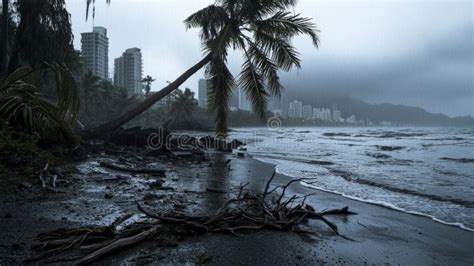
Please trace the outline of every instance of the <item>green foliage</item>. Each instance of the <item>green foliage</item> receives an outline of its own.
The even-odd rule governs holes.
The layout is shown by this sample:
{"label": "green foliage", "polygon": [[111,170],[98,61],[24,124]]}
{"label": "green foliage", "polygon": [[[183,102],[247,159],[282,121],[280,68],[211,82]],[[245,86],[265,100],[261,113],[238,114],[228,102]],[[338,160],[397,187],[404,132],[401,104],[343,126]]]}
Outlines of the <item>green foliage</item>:
{"label": "green foliage", "polygon": [[173,100],[172,98],[171,110],[171,114],[175,117],[175,120],[192,117],[193,112],[197,107],[197,102],[195,98],[194,97],[194,92],[193,92],[188,88],[187,88],[183,91],[177,88],[176,93],[176,94]]}
{"label": "green foliage", "polygon": [[[216,113],[216,127],[218,132],[225,135],[227,131],[228,102],[234,88],[238,85],[243,89],[253,106],[254,111],[263,119],[265,115],[268,95],[279,96],[282,88],[278,75],[279,70],[288,71],[295,67],[300,69],[301,63],[298,52],[290,43],[295,36],[302,35],[309,36],[316,48],[319,44],[318,31],[309,18],[302,17],[298,14],[294,15],[286,11],[288,9],[296,5],[297,0],[244,0],[240,1],[226,0],[217,0],[214,4],[196,12],[190,16],[184,21],[187,28],[201,28],[200,36],[204,51],[211,54],[212,58],[206,69],[206,73],[208,81],[208,104],[209,110]],[[242,50],[244,62],[242,66],[242,70],[237,81],[227,67],[227,57],[229,49]]]}
{"label": "green foliage", "polygon": [[115,86],[109,80],[103,80],[89,72],[87,72],[82,78],[79,88],[79,92],[81,100],[81,105],[79,115],[79,119],[87,128],[95,126],[117,118],[119,116],[131,106],[139,102],[139,99],[132,97],[128,97],[127,89]]}
{"label": "green foliage", "polygon": [[[10,127],[17,131],[32,135],[37,134],[42,142],[48,143],[69,142],[77,142],[77,138],[73,131],[73,127],[75,126],[79,108],[79,99],[77,85],[74,79],[65,66],[56,63],[50,64],[44,63],[44,67],[40,69],[33,69],[26,67],[17,70],[7,77],[0,87],[0,118]],[[56,84],[55,90],[56,94],[55,99],[48,99],[41,94],[38,88],[39,84],[35,80],[34,75],[41,70],[48,70],[52,72],[55,78]]]}
{"label": "green foliage", "polygon": [[20,67],[25,66],[36,68],[42,65],[42,61],[51,62],[67,63],[69,68],[77,64],[77,56],[73,47],[73,36],[71,28],[71,20],[70,15],[66,9],[65,0],[17,0],[14,5],[15,9],[11,11],[16,17],[15,21],[19,21],[15,35],[15,39],[11,59],[9,65],[9,72],[11,73]]}

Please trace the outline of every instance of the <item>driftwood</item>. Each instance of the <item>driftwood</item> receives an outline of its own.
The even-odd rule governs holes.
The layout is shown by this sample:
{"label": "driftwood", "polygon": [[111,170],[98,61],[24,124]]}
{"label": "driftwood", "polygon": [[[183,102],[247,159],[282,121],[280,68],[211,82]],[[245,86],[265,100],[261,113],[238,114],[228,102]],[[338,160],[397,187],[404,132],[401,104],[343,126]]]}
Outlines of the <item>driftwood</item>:
{"label": "driftwood", "polygon": [[88,252],[85,256],[75,261],[76,264],[88,264],[119,250],[146,240],[163,241],[174,239],[182,240],[188,237],[212,233],[229,233],[239,237],[242,232],[251,232],[265,229],[292,232],[303,234],[313,234],[315,233],[300,227],[309,220],[319,220],[326,224],[335,234],[339,235],[338,227],[324,216],[329,215],[351,215],[356,213],[349,211],[348,207],[318,212],[311,206],[304,202],[309,195],[302,197],[294,196],[286,197],[285,193],[290,185],[302,179],[295,179],[282,186],[270,187],[275,175],[275,172],[267,183],[262,193],[252,194],[244,189],[249,183],[240,186],[237,196],[227,201],[224,205],[209,216],[195,217],[188,216],[182,213],[156,213],[143,207],[138,201],[136,203],[138,210],[149,218],[146,222],[136,223],[117,231],[115,228],[131,216],[126,216],[116,221],[108,227],[100,228],[62,229],[38,236],[39,244],[33,248],[40,253],[28,261],[37,260],[46,257],[54,256],[67,250],[76,249]]}
{"label": "driftwood", "polygon": [[152,174],[164,176],[166,172],[167,171],[163,169],[149,168],[135,168],[127,167],[111,163],[106,162],[102,162],[101,161],[100,166],[113,170],[125,172],[135,173],[148,174]]}

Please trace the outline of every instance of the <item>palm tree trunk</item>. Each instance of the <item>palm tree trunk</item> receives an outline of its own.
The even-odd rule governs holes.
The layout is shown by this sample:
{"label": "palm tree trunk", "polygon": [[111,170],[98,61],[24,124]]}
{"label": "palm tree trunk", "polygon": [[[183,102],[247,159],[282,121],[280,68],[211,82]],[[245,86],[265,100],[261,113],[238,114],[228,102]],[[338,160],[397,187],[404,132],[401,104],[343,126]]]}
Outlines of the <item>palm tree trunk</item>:
{"label": "palm tree trunk", "polygon": [[209,54],[199,62],[190,68],[184,73],[171,83],[158,92],[154,93],[144,101],[136,106],[131,110],[127,112],[122,115],[117,119],[109,122],[97,127],[86,131],[84,135],[88,137],[101,137],[112,131],[117,129],[142,113],[155,104],[155,103],[163,98],[179,87],[181,85],[190,77],[207,64],[211,59],[212,54]]}
{"label": "palm tree trunk", "polygon": [[7,56],[8,34],[8,23],[9,19],[8,12],[8,7],[9,1],[7,0],[2,0],[2,21],[1,38],[2,36],[0,43],[0,77],[6,76],[7,60]]}

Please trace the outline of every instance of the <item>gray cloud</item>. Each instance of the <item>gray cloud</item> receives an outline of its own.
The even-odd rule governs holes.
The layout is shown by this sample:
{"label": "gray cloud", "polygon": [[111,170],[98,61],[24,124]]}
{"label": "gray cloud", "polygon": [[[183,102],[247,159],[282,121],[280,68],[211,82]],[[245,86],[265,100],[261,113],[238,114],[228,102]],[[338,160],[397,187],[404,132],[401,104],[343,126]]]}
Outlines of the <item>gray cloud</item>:
{"label": "gray cloud", "polygon": [[[440,112],[450,115],[474,115],[473,54],[473,18],[471,1],[428,1],[424,0],[376,1],[307,1],[300,2],[294,12],[314,18],[321,32],[321,47],[316,51],[306,38],[295,39],[294,44],[300,51],[303,61],[302,70],[282,74],[282,81],[291,94],[303,94],[307,97],[317,97],[323,94],[339,94],[351,96],[374,103],[386,102],[419,106],[433,112]],[[210,0],[194,1],[181,0],[172,2],[163,0],[113,0],[110,7],[105,6],[104,1],[97,1],[95,24],[109,28],[111,59],[117,57],[128,47],[139,47],[143,50],[145,73],[158,78],[153,90],[157,90],[176,77],[202,57],[197,31],[185,31],[182,21],[187,15],[215,1]],[[72,0],[67,3],[72,16],[76,47],[80,47],[80,33],[91,29],[93,21],[85,22],[85,3],[81,0]],[[231,54],[230,64],[236,75],[242,62],[240,54]],[[184,85],[197,90],[197,80],[204,75],[202,70]]]}

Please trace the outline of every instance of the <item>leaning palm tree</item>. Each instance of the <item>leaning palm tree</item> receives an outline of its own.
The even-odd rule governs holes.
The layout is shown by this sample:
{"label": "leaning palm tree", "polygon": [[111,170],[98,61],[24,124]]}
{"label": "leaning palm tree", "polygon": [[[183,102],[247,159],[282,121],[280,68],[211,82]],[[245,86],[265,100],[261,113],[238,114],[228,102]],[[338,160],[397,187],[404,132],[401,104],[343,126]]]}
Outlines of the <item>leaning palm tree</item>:
{"label": "leaning palm tree", "polygon": [[[204,58],[163,89],[153,94],[137,106],[117,119],[95,129],[92,133],[99,135],[109,132],[123,125],[143,112],[155,103],[176,89],[202,67],[206,66],[206,75],[209,82],[208,95],[208,105],[210,110],[216,112],[216,126],[217,132],[225,135],[227,131],[227,123],[228,101],[236,84],[241,86],[252,103],[255,112],[263,118],[268,94],[279,95],[281,87],[278,76],[278,70],[290,71],[293,67],[299,68],[301,64],[299,54],[291,44],[291,40],[298,35],[306,35],[310,37],[314,45],[318,48],[319,40],[316,27],[309,18],[302,17],[298,14],[293,14],[285,11],[296,5],[297,0],[216,0],[216,3],[194,13],[184,21],[187,28],[201,28],[200,36],[205,54]],[[226,65],[228,53],[231,49],[243,51],[244,62],[242,66],[242,71],[236,80]]]}

